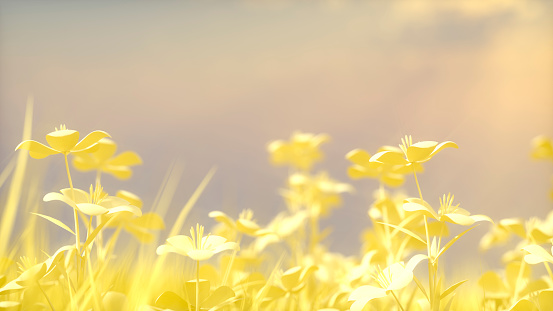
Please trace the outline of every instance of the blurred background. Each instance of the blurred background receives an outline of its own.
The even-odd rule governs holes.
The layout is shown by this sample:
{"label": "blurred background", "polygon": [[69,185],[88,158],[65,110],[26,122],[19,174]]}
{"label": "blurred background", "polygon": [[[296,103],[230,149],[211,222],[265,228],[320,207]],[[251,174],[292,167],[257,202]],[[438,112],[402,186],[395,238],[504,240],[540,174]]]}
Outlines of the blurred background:
{"label": "blurred background", "polygon": [[[352,184],[357,192],[344,195],[344,205],[324,222],[335,229],[328,241],[330,250],[357,256],[360,248],[359,236],[369,222],[366,212],[378,183],[372,180],[351,181],[347,176],[346,152],[359,147],[374,153],[381,145],[397,145],[406,133],[415,140],[455,141],[461,148],[444,150],[427,164],[420,180],[425,199],[435,206],[442,194],[452,192],[461,206],[476,214],[487,214],[496,220],[509,217],[545,217],[553,205],[548,197],[553,169],[550,163],[530,161],[531,139],[540,134],[553,135],[553,1],[410,1],[127,1],[92,2],[70,1],[0,1],[0,169],[9,164],[21,139],[27,96],[34,95],[33,139],[45,142],[44,136],[62,123],[84,135],[97,128],[109,132],[121,150],[133,150],[141,155],[145,164],[135,169],[133,178],[125,183],[105,174],[103,181],[108,192],[124,189],[140,194],[148,210],[171,167],[183,173],[168,215],[176,215],[210,168],[217,166],[216,174],[188,218],[189,225],[200,222],[210,226],[215,223],[206,216],[210,210],[223,210],[235,218],[243,208],[251,208],[262,225],[286,207],[277,190],[285,185],[288,169],[270,166],[266,145],[272,140],[289,138],[294,130],[331,135],[332,141],[322,146],[327,158],[315,167],[329,171],[333,178]],[[67,186],[62,157],[51,157],[43,161],[30,159],[29,166],[43,177],[43,194]],[[490,225],[484,224],[466,236],[450,250],[450,261],[461,263],[472,262],[481,255],[476,246]],[[75,186],[87,189],[95,176],[74,172]],[[411,177],[403,190],[416,197],[416,187]],[[53,214],[65,211],[44,205],[44,211]],[[492,256],[487,262],[494,266],[498,259]]]}

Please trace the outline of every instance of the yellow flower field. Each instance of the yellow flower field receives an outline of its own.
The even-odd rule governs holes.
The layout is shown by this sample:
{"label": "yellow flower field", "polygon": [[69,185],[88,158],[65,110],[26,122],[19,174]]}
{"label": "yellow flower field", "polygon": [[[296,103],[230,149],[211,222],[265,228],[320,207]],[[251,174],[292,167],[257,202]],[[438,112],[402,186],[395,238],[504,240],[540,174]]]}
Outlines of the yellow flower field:
{"label": "yellow flower field", "polygon": [[[280,195],[288,208],[281,211],[267,224],[257,223],[254,210],[246,210],[235,216],[216,210],[206,211],[213,220],[210,224],[198,224],[187,232],[183,225],[196,201],[213,176],[213,171],[207,175],[181,210],[172,228],[167,229],[156,205],[144,206],[139,195],[124,190],[102,188],[102,178],[106,173],[125,181],[132,175],[132,166],[144,164],[137,152],[127,151],[116,155],[117,141],[105,131],[94,131],[79,141],[79,131],[62,125],[46,135],[47,145],[29,138],[14,147],[19,154],[14,169],[3,168],[3,189],[9,185],[8,200],[2,211],[2,223],[10,223],[18,214],[23,220],[23,232],[3,231],[0,258],[0,310],[349,310],[353,311],[372,310],[552,310],[553,306],[553,211],[544,219],[495,219],[463,209],[451,193],[438,195],[426,190],[417,177],[424,171],[424,164],[444,152],[452,152],[462,147],[453,142],[418,141],[409,136],[395,142],[399,147],[386,145],[378,150],[355,149],[343,156],[351,163],[348,169],[349,181],[339,181],[330,177],[328,172],[315,169],[325,156],[321,148],[328,140],[328,135],[296,132],[287,140],[276,140],[266,145],[270,163],[290,171]],[[325,242],[329,235],[327,228],[321,228],[321,219],[331,216],[334,209],[340,207],[342,194],[354,191],[356,181],[362,178],[377,179],[380,186],[374,190],[374,201],[367,211],[367,230],[362,241],[352,239],[360,251],[358,256],[348,257],[328,250]],[[502,257],[502,268],[478,273],[471,271],[463,279],[454,279],[444,271],[452,270],[442,256],[471,230],[480,224],[490,229],[480,240],[481,250],[491,249],[513,236],[520,241]],[[20,171],[25,169],[26,162],[49,157],[63,158],[68,184],[58,192],[39,194],[42,202],[26,200],[24,205],[10,204],[13,200],[20,201],[37,190],[22,182]],[[533,142],[532,158],[553,162],[553,140],[540,135]],[[48,205],[62,205],[75,216],[72,224],[48,215]],[[74,244],[60,245],[43,237],[58,226],[65,234],[74,238]],[[75,174],[89,174],[90,185],[74,185],[72,178]],[[415,183],[418,191],[413,197],[399,190],[406,183]],[[28,106],[24,133],[29,134],[32,106]],[[123,229],[133,237],[118,243]],[[460,232],[453,237],[449,230]]]}

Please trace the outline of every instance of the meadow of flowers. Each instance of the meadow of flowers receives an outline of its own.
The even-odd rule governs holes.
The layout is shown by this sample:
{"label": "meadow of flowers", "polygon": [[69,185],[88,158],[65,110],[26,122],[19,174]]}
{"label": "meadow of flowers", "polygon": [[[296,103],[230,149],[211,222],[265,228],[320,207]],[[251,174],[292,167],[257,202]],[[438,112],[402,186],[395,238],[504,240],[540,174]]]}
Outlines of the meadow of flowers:
{"label": "meadow of flowers", "polygon": [[[0,238],[0,310],[316,310],[325,311],[348,310],[421,310],[553,310],[553,239],[553,212],[545,219],[493,219],[474,210],[464,210],[452,193],[437,194],[427,190],[417,177],[424,169],[425,162],[461,147],[454,142],[420,141],[408,135],[376,150],[355,149],[347,153],[349,181],[338,181],[314,166],[324,158],[320,147],[328,141],[328,135],[296,132],[287,140],[275,140],[267,145],[268,156],[275,169],[288,169],[289,175],[280,192],[287,208],[266,224],[257,223],[254,210],[243,210],[239,215],[230,215],[216,207],[209,211],[210,223],[200,223],[189,229],[183,227],[194,204],[213,176],[211,171],[202,181],[168,228],[159,209],[161,198],[152,206],[143,206],[140,195],[119,189],[102,188],[102,177],[107,174],[122,180],[131,179],[133,166],[144,164],[139,155],[132,151],[118,152],[119,141],[101,129],[84,135],[73,128],[62,125],[51,132],[30,135],[31,119],[28,114],[24,128],[24,140],[14,148],[18,154],[13,162],[0,170],[2,196]],[[330,231],[320,225],[341,203],[341,194],[353,191],[356,181],[362,178],[377,179],[380,186],[374,190],[374,201],[367,212],[367,229],[360,240],[352,239],[347,243],[358,243],[358,257],[349,257],[328,251],[325,243]],[[466,278],[454,279],[446,272],[452,270],[443,255],[476,226],[488,226],[490,231],[479,240],[483,252],[515,238],[519,242],[502,256],[501,269],[466,274]],[[30,178],[24,178],[27,161],[40,161],[47,156],[63,162],[67,179],[64,187],[57,192],[39,193],[41,188]],[[553,140],[539,135],[533,142],[532,158],[553,162]],[[49,215],[48,206],[63,206],[75,221],[68,223]],[[61,231],[74,242],[66,246],[48,238],[51,230]],[[415,183],[419,193],[405,196],[398,190],[406,183]],[[90,184],[74,184],[72,178],[76,174],[89,174]],[[16,217],[22,219],[21,230],[14,225]],[[123,244],[122,235],[129,237]]]}

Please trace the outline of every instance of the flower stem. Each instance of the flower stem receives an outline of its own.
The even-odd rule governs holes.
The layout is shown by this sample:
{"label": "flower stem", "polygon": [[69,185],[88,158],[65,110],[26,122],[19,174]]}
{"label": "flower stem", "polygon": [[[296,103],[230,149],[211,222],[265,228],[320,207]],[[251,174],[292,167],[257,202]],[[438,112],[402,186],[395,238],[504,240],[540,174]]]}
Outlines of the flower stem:
{"label": "flower stem", "polygon": [[[222,285],[226,285],[228,279],[233,266],[234,261],[237,254],[237,250],[235,248],[231,257],[227,267],[222,281]],[[237,244],[239,245],[241,241],[242,235],[242,233],[239,233],[237,239]]]}
{"label": "flower stem", "polygon": [[198,311],[200,310],[199,301],[199,276],[200,266],[200,262],[198,259],[196,262],[196,284],[195,299],[196,301],[195,306],[195,310]]}
{"label": "flower stem", "polygon": [[[80,236],[79,227],[78,212],[75,208],[74,210],[75,232],[76,245],[77,255],[76,259],[77,279],[77,283],[79,282],[80,258],[81,254],[80,249]],[[71,190],[72,200],[75,201],[75,198],[74,189],[70,173],[67,156],[67,153],[64,153],[65,164],[70,188]]]}
{"label": "flower stem", "polygon": [[398,298],[393,291],[394,290],[389,291],[391,292],[400,309],[401,311],[405,311],[405,310],[402,306]]}
{"label": "flower stem", "polygon": [[414,176],[418,191],[419,195],[421,200],[423,200],[423,198],[419,183],[416,173],[414,166],[413,168],[413,172]]}

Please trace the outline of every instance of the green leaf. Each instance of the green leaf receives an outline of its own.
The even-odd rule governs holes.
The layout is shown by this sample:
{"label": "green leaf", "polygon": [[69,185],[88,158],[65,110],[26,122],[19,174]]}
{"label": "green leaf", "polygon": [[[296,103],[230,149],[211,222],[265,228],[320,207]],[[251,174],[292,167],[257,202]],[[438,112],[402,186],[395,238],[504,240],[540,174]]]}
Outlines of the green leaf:
{"label": "green leaf", "polygon": [[434,262],[449,248],[461,237],[468,232],[476,227],[477,226],[474,226],[464,231],[458,235],[456,236],[445,245],[439,252],[434,260]]}
{"label": "green leaf", "polygon": [[64,229],[74,235],[76,234],[66,225],[62,222],[52,217],[37,213],[32,212],[30,213],[50,221],[51,222]]}
{"label": "green leaf", "polygon": [[440,299],[444,299],[445,297],[449,295],[461,285],[468,280],[464,280],[459,282],[451,286],[447,289],[440,295]]}
{"label": "green leaf", "polygon": [[427,243],[420,237],[411,231],[407,229],[394,225],[381,222],[376,222],[383,225],[389,226],[398,230],[416,239],[426,245]]}

